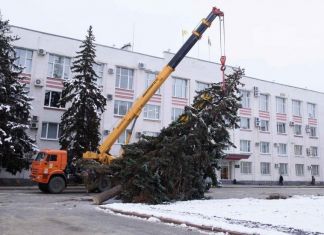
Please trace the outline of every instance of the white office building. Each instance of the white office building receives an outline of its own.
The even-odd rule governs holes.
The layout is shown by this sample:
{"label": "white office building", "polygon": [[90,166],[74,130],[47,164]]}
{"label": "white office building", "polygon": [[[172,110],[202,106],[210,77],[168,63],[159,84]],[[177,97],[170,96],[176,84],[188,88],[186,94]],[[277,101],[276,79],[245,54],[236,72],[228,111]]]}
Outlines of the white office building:
{"label": "white office building", "polygon": [[[313,175],[317,183],[324,182],[324,148],[321,142],[324,133],[321,129],[321,120],[324,116],[324,93],[309,90],[248,77],[244,77],[242,82],[246,85],[241,89],[242,99],[242,108],[238,111],[241,118],[240,129],[230,131],[232,140],[238,148],[226,150],[228,155],[223,161],[219,176],[222,180],[232,182],[235,178],[238,183],[263,183],[270,184],[277,183],[281,174],[286,184],[309,183]],[[76,51],[79,51],[80,40],[18,27],[12,27],[12,32],[22,38],[14,43],[19,57],[19,62],[24,68],[24,82],[29,90],[29,94],[33,98],[32,123],[29,132],[34,137],[39,148],[59,148],[58,136],[60,120],[65,108],[57,106],[57,102],[60,97],[64,80],[71,78],[70,66]],[[108,99],[106,110],[102,116],[101,131],[103,140],[117,123],[136,99],[154,79],[156,75],[169,61],[174,54],[164,51],[163,58],[115,48],[103,45],[96,45],[96,59],[99,64],[95,69],[99,78],[97,82],[102,88],[102,92]],[[172,75],[146,105],[137,121],[132,141],[137,141],[140,133],[152,135],[158,134],[161,128],[166,126],[180,115],[186,105],[192,103],[196,90],[203,89],[210,83],[220,81],[221,76],[219,64],[194,58],[185,57]],[[118,155],[120,147],[125,141],[125,132],[113,147],[110,153]]]}

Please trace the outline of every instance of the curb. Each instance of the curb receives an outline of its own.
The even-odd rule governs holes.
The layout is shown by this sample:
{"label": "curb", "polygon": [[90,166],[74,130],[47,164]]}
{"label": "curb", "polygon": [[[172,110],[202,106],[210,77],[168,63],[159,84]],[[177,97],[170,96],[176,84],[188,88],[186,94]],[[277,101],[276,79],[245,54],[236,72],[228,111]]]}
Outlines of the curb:
{"label": "curb", "polygon": [[[184,224],[184,225],[206,231],[211,232],[222,232],[229,235],[250,235],[246,233],[245,233],[228,230],[216,227],[203,225],[199,225],[188,222],[183,221],[179,220],[172,219],[164,217],[148,215],[149,214],[143,214],[135,212],[126,212],[121,210],[108,208],[110,209],[111,211],[117,214],[132,216],[138,217],[141,218],[148,219],[153,217],[159,219],[161,222],[166,223],[180,225]],[[103,209],[107,209],[107,208],[101,208]]]}

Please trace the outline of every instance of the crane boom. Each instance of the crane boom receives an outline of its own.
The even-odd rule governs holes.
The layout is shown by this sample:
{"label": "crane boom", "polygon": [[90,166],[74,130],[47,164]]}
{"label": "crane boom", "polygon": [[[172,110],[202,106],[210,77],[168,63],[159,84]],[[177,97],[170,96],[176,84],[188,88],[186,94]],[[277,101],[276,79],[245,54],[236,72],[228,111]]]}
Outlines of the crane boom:
{"label": "crane boom", "polygon": [[83,154],[83,158],[88,159],[96,159],[103,163],[109,163],[114,158],[107,153],[115,142],[119,137],[126,129],[130,123],[140,115],[142,109],[147,103],[150,99],[174,70],[181,61],[187,54],[200,38],[205,31],[211,24],[218,15],[219,17],[224,15],[222,11],[218,8],[214,7],[207,17],[203,19],[197,28],[193,30],[191,35],[179,50],[173,57],[170,61],[161,71],[156,77],[156,78],[148,88],[144,92],[141,96],[137,98],[133,105],[126,114],[98,148],[99,153],[95,153],[89,151]]}

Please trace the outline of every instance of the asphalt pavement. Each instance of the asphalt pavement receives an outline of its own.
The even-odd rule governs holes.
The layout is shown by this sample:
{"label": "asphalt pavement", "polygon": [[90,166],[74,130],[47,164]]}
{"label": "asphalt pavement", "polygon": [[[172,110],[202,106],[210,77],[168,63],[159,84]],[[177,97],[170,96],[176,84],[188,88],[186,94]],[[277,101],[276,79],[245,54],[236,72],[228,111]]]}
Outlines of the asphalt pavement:
{"label": "asphalt pavement", "polygon": [[172,226],[161,223],[151,222],[141,219],[114,215],[98,210],[96,206],[92,204],[91,198],[93,194],[86,193],[83,188],[74,188],[67,190],[61,194],[44,194],[38,191],[37,187],[0,187],[0,235],[42,235],[47,234],[68,235],[72,235],[76,234],[81,235],[97,234],[112,235],[149,235],[153,234],[160,235],[169,235],[173,234],[186,235],[201,235],[202,233],[194,229],[177,226]]}
{"label": "asphalt pavement", "polygon": [[[42,194],[35,185],[25,187],[0,187],[0,235],[41,235],[46,234],[69,235],[107,234],[120,235],[143,235],[147,234],[164,235],[174,234],[185,235],[200,235],[206,233],[188,227],[174,226],[167,224],[152,222],[146,220],[111,214],[97,209],[97,206],[93,205],[91,198],[95,194],[90,194],[85,191],[83,187],[70,187],[61,194]],[[257,186],[235,185],[225,185],[220,188],[212,188],[205,196],[214,199],[241,198],[251,197],[254,198],[265,198],[275,193],[287,196],[300,195],[324,195],[324,187],[295,186]]]}

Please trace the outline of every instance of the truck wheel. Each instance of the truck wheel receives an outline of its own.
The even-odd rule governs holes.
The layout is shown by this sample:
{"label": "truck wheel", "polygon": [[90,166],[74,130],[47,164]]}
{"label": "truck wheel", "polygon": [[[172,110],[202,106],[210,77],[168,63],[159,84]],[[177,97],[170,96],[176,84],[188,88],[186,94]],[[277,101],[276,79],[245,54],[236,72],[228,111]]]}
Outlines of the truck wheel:
{"label": "truck wheel", "polygon": [[65,188],[65,181],[62,177],[58,176],[53,176],[55,177],[52,177],[48,185],[48,189],[50,193],[52,193],[57,194],[62,192]]}
{"label": "truck wheel", "polygon": [[109,177],[107,176],[100,176],[99,180],[98,191],[101,192],[105,191],[111,188],[111,181]]}
{"label": "truck wheel", "polygon": [[48,187],[48,185],[43,183],[39,183],[38,186],[40,190],[44,193],[48,193],[49,192]]}

